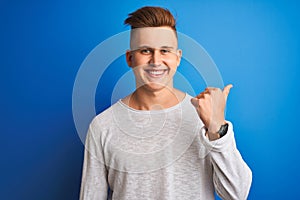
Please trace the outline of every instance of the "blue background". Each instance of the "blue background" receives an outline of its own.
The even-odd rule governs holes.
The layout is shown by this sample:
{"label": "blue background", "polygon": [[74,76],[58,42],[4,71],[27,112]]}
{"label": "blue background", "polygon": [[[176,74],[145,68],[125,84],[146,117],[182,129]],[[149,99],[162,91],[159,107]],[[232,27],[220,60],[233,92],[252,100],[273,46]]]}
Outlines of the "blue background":
{"label": "blue background", "polygon": [[[300,23],[299,4],[295,1],[175,1],[82,1],[59,0],[37,1],[16,1],[1,0],[0,5],[1,36],[0,41],[1,71],[0,75],[1,97],[1,142],[0,189],[1,199],[78,199],[84,147],[77,134],[72,117],[72,91],[76,74],[81,64],[90,51],[102,41],[113,35],[129,29],[122,24],[128,13],[144,5],[157,5],[169,8],[177,17],[179,31],[195,39],[206,49],[219,68],[225,84],[233,82],[234,86],[228,99],[227,118],[234,123],[238,148],[253,171],[253,182],[249,199],[300,199],[299,181],[300,176],[299,151],[300,142],[299,125],[299,81]],[[118,78],[128,70],[121,56],[108,69],[100,80],[96,97],[96,108],[98,113],[109,106],[113,87]],[[190,80],[196,93],[204,89],[203,80],[195,75]],[[192,73],[188,63],[184,61],[180,70],[186,74]]]}

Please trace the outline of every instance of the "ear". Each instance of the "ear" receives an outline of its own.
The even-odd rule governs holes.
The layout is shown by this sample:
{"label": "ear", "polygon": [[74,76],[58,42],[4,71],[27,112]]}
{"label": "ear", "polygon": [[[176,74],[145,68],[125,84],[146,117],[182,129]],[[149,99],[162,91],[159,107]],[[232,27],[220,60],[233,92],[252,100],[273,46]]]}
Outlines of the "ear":
{"label": "ear", "polygon": [[133,57],[131,51],[127,50],[126,53],[126,61],[128,66],[131,67],[132,67],[132,61]]}
{"label": "ear", "polygon": [[181,61],[182,54],[182,50],[180,49],[178,49],[176,55],[177,53],[177,66],[179,66]]}

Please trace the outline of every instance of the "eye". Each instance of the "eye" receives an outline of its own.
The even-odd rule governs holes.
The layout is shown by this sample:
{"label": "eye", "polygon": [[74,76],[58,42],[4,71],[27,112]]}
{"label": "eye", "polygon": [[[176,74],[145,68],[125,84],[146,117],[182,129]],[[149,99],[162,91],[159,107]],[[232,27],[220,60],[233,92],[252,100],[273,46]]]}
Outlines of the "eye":
{"label": "eye", "polygon": [[165,55],[170,53],[171,51],[168,49],[161,49],[160,51],[162,55]]}
{"label": "eye", "polygon": [[147,55],[151,54],[151,50],[149,49],[140,49],[140,53],[144,55]]}

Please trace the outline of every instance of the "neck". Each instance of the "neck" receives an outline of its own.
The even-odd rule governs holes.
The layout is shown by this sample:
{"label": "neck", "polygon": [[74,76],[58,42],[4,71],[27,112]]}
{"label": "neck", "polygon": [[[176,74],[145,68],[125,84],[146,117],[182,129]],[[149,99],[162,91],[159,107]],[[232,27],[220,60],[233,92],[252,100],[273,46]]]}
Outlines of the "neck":
{"label": "neck", "polygon": [[150,91],[142,87],[141,87],[137,89],[133,93],[124,99],[124,101],[128,106],[138,110],[159,110],[169,108],[176,105],[182,101],[184,99],[185,95],[184,93],[174,88],[169,88],[167,87],[161,90],[157,91]]}

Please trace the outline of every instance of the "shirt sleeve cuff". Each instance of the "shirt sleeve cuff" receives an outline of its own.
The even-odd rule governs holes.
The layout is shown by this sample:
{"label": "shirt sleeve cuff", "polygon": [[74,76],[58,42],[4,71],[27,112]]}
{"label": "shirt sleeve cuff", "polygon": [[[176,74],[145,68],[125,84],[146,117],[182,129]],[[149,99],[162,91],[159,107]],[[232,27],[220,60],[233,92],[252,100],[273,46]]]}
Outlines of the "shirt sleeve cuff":
{"label": "shirt sleeve cuff", "polygon": [[201,141],[206,148],[210,151],[220,152],[227,151],[225,150],[236,148],[235,140],[234,137],[233,126],[231,122],[227,121],[226,121],[228,124],[228,130],[226,134],[222,137],[216,140],[212,141],[209,140],[205,135],[206,131],[205,127],[202,127],[200,131],[200,137]]}

